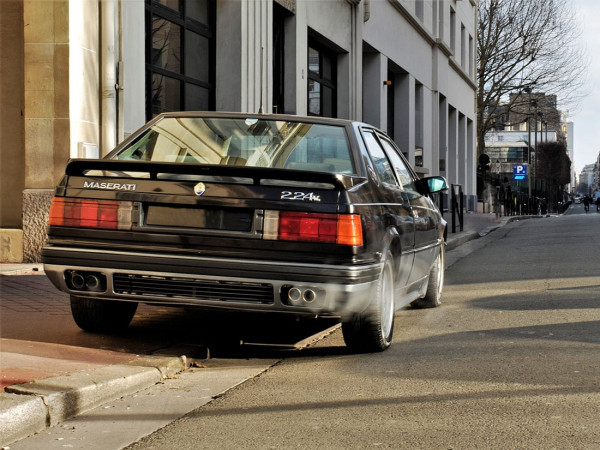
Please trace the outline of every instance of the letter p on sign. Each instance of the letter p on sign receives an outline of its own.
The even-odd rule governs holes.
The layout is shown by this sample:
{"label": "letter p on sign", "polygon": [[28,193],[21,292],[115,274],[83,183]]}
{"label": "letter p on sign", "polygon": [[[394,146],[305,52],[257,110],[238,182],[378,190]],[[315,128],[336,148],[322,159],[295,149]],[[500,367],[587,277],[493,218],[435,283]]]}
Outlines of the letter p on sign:
{"label": "letter p on sign", "polygon": [[523,180],[526,178],[527,172],[527,165],[521,164],[519,165],[514,165],[513,170],[513,179],[519,181]]}

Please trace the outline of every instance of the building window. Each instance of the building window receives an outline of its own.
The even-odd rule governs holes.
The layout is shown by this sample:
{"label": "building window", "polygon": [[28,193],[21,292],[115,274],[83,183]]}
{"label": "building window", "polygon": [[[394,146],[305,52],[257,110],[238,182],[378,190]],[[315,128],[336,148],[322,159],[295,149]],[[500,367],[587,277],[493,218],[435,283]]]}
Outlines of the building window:
{"label": "building window", "polygon": [[423,22],[424,16],[424,2],[420,1],[416,1],[418,2],[415,2],[415,13],[418,19],[422,21],[420,22]]}
{"label": "building window", "polygon": [[474,72],[474,41],[473,37],[469,34],[469,72],[468,72],[470,76],[473,76]]}
{"label": "building window", "polygon": [[415,84],[415,110],[414,114],[415,120],[414,126],[415,142],[415,166],[423,167],[423,151],[424,129],[424,88],[423,84],[416,81]]}
{"label": "building window", "polygon": [[455,11],[451,7],[450,12],[450,47],[453,53],[455,54],[456,50],[456,15]]}
{"label": "building window", "polygon": [[163,112],[185,110],[214,110],[215,48],[215,2],[211,0],[146,0],[146,112],[147,120]]}
{"label": "building window", "polygon": [[374,168],[382,182],[390,185],[397,186],[398,182],[394,174],[393,166],[381,145],[371,130],[364,130],[363,135],[368,151],[369,151]]}
{"label": "building window", "polygon": [[444,15],[444,2],[440,0],[439,4],[438,21],[439,28],[438,29],[438,38],[443,39],[444,37],[444,22],[445,24]]}
{"label": "building window", "polygon": [[440,37],[439,34],[439,21],[438,17],[439,11],[439,0],[433,0],[432,9],[432,17],[431,15],[432,20],[431,25],[432,23],[432,32],[436,37]]}
{"label": "building window", "polygon": [[467,67],[466,62],[466,55],[467,57],[466,47],[467,43],[466,38],[466,31],[465,27],[461,22],[461,32],[460,36],[461,50],[460,48],[461,54],[461,67],[466,70]]}
{"label": "building window", "polygon": [[308,50],[308,114],[313,115],[329,117],[335,117],[337,112],[336,107],[337,100],[335,79],[336,81],[336,71],[337,59],[334,53],[316,44],[310,43]]}

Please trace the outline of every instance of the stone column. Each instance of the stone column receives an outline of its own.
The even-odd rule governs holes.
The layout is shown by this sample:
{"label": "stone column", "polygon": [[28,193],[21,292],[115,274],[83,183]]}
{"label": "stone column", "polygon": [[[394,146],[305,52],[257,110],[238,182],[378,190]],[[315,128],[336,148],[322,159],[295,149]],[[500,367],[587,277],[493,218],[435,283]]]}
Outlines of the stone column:
{"label": "stone column", "polygon": [[48,209],[54,187],[60,178],[69,155],[69,34],[68,25],[69,1],[40,1],[24,0],[23,5],[24,31],[24,72],[25,80],[24,89],[25,97],[24,120],[25,189],[23,193],[23,262],[36,262],[40,260],[41,249],[46,239],[46,226]]}
{"label": "stone column", "polygon": [[22,213],[22,201],[21,194],[24,188],[25,159],[23,150],[24,140],[23,118],[24,100],[23,85],[24,81],[23,64],[23,5],[21,0],[0,0],[0,89],[2,99],[0,103],[0,179],[0,262],[22,262],[23,254]]}

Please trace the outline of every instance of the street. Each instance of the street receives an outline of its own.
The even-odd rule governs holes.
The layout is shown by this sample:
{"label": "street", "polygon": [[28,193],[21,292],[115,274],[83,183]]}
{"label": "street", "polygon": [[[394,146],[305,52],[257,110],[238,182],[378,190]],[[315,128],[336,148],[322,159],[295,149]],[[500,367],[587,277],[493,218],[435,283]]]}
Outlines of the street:
{"label": "street", "polygon": [[[513,222],[480,239],[462,245],[464,256],[449,267],[441,308],[398,311],[393,345],[387,352],[372,354],[348,354],[338,330],[306,349],[295,351],[272,347],[243,349],[239,358],[251,361],[284,357],[283,361],[167,426],[131,444],[131,449],[194,448],[456,448],[515,448],[600,449],[600,385],[598,365],[600,358],[600,274],[600,216],[594,209],[585,215],[582,205],[573,205],[565,216]],[[66,422],[57,430],[17,442],[10,448],[87,448],[85,441],[100,442],[111,431],[110,420],[135,424],[151,419],[138,411],[135,416],[113,415],[96,429],[78,430],[76,419]],[[157,312],[143,315],[133,329],[140,349],[161,338],[146,329],[144,323],[161,323]],[[151,413],[158,414],[165,403],[157,394]],[[189,343],[192,335],[185,333],[178,338]],[[121,336],[115,341],[122,345],[126,337]],[[182,317],[187,327],[191,318]]]}
{"label": "street", "polygon": [[330,337],[298,358],[290,358],[261,376],[134,445],[133,448],[271,448],[275,447],[310,448],[600,448],[600,383],[598,379],[598,361],[600,357],[600,311],[598,300],[600,249],[600,214],[523,221],[505,227],[489,236],[490,243],[448,269],[444,306],[434,310],[400,311],[393,347],[386,353],[370,355],[345,355],[339,334]]}
{"label": "street", "polygon": [[555,1],[489,0],[337,0],[211,1],[189,0],[0,0],[0,316],[0,450],[293,449],[600,450],[600,153],[595,134],[600,102],[599,0]]}

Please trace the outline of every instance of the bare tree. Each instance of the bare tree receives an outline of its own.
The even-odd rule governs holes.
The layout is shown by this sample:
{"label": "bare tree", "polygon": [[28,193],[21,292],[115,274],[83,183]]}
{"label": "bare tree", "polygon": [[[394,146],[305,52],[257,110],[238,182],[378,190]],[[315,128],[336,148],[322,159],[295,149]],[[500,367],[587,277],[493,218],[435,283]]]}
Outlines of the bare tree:
{"label": "bare tree", "polygon": [[549,96],[556,95],[559,103],[564,109],[575,106],[581,98],[587,67],[587,58],[578,40],[580,33],[570,1],[558,0],[479,0],[478,45],[477,54],[478,60],[477,129],[479,154],[483,153],[485,135],[501,117],[516,109],[523,111],[530,96],[521,94],[536,91]]}

